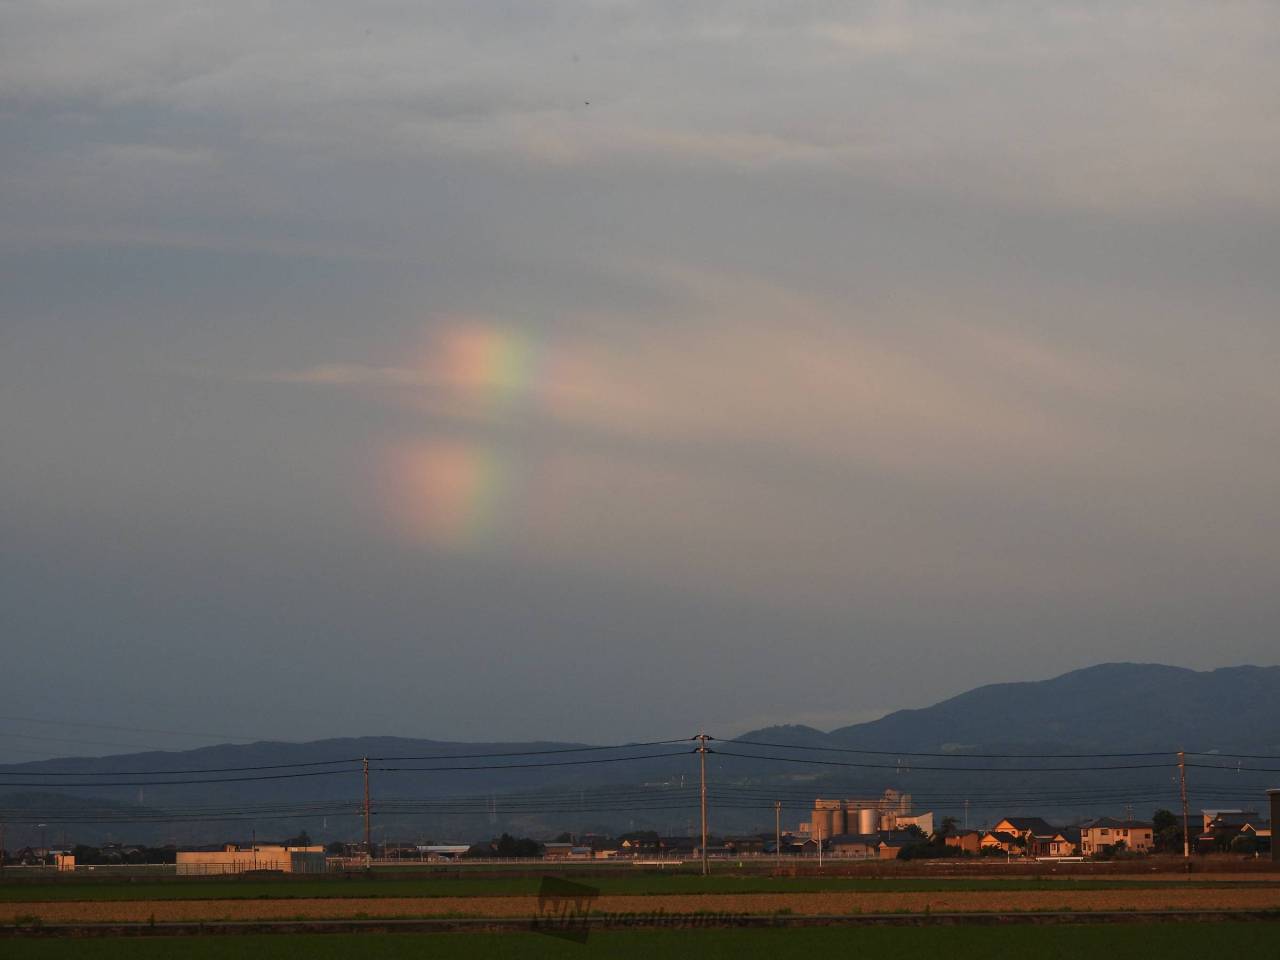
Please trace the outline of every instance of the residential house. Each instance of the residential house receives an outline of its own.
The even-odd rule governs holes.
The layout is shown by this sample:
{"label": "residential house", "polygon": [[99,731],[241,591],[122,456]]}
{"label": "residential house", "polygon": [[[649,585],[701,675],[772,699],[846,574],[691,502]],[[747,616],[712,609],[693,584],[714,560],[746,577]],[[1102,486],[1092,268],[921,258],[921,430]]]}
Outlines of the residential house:
{"label": "residential house", "polygon": [[1008,854],[1022,855],[1025,851],[1024,840],[1017,834],[1004,831],[987,831],[982,835],[979,852],[985,854],[1000,852]]}
{"label": "residential house", "polygon": [[1057,830],[1044,834],[1036,834],[1032,836],[1029,846],[1029,852],[1031,856],[1039,858],[1048,858],[1065,857],[1077,855],[1080,847],[1080,831],[1074,827],[1061,830]]}
{"label": "residential house", "polygon": [[842,834],[830,838],[825,847],[833,857],[876,859],[879,855],[880,836],[876,835]]}
{"label": "residential house", "polygon": [[980,852],[983,836],[982,831],[970,830],[962,830],[945,836],[945,846],[958,848],[962,853],[975,855]]}
{"label": "residential house", "polygon": [[550,842],[544,844],[543,859],[550,860],[585,860],[593,858],[592,847],[584,846],[569,842]]}
{"label": "residential house", "polygon": [[1143,853],[1148,852],[1153,848],[1153,825],[1149,822],[1130,820],[1121,820],[1104,817],[1085,823],[1081,828],[1080,852],[1085,856],[1096,856],[1122,843],[1127,851]]}

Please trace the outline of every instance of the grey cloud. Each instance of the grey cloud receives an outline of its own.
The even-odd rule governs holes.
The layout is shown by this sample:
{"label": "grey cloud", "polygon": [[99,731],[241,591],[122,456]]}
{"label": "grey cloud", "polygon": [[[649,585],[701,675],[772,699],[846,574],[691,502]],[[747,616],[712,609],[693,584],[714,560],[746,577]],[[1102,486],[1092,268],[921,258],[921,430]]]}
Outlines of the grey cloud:
{"label": "grey cloud", "polygon": [[[1276,388],[1280,135],[1274,108],[1278,16],[1272,4],[685,3],[213,4],[123,2],[10,4],[0,14],[0,521],[8,666],[89,705],[104,676],[125,692],[116,719],[147,727],[138,710],[217,717],[216,688],[263,733],[573,734],[563,698],[591,690],[583,710],[601,736],[642,735],[657,711],[677,725],[864,716],[991,679],[1044,675],[1097,659],[1156,659],[1202,666],[1272,657],[1280,396]],[[441,365],[460,317],[495,335],[462,372]],[[780,665],[829,664],[803,693],[760,681]],[[301,684],[276,715],[257,707],[269,678],[289,670]],[[358,695],[332,719],[315,718],[313,690],[341,685]],[[428,703],[413,678],[438,670],[457,683]],[[179,684],[206,676],[221,680],[184,706]],[[461,693],[476,675],[494,695],[483,705]],[[877,675],[875,691],[849,690],[850,670]],[[42,698],[22,692],[14,714],[40,714]],[[355,662],[384,663],[386,676],[366,679]],[[631,694],[668,683],[659,705]]]}

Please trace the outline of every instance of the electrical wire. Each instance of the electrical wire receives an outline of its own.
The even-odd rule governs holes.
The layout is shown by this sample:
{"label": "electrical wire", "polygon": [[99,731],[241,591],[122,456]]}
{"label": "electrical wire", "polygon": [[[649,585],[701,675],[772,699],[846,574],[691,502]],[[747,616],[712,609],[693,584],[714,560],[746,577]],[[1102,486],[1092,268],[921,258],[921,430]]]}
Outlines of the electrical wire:
{"label": "electrical wire", "polygon": [[[911,765],[909,769],[915,771],[954,772],[1013,773],[1080,772],[1167,768],[1169,764],[1136,764],[1082,767],[955,767]],[[708,752],[714,755],[738,758],[791,763],[872,769],[904,770],[903,764],[877,764],[794,758],[737,753],[712,749]]]}

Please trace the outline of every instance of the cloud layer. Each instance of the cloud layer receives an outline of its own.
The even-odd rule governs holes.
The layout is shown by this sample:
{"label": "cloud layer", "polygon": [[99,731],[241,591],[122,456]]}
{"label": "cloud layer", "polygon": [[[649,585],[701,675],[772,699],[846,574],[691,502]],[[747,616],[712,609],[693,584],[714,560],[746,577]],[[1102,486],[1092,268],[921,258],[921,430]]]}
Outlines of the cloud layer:
{"label": "cloud layer", "polygon": [[[14,671],[83,695],[108,676],[146,727],[152,713],[221,715],[220,689],[263,736],[395,731],[442,736],[576,735],[579,715],[601,736],[641,736],[658,713],[678,726],[814,716],[855,718],[993,679],[1039,676],[1102,659],[1166,660],[1197,666],[1271,658],[1280,420],[1277,248],[1280,242],[1279,16],[1273,4],[575,3],[121,3],[33,2],[0,9],[0,410],[3,600]],[[318,721],[312,692],[342,684],[352,704]],[[291,669],[302,686],[264,706],[265,678]],[[384,684],[349,675],[353,636]],[[769,681],[782,667],[805,675],[805,693]],[[445,678],[425,705],[413,677]],[[480,704],[465,691],[476,676],[493,695]],[[562,705],[591,688],[575,718]]]}

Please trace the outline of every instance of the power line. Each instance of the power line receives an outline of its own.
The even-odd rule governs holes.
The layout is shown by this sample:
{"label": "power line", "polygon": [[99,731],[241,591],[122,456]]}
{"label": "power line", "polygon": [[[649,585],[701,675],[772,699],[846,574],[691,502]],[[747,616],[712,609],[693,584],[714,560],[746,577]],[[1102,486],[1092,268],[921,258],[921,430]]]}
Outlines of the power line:
{"label": "power line", "polygon": [[105,729],[129,732],[139,732],[173,736],[182,736],[207,739],[219,739],[229,741],[256,742],[264,739],[259,737],[242,737],[219,733],[204,733],[189,731],[179,731],[151,728],[142,728],[108,724],[96,722],[90,723],[16,716],[0,716],[0,721],[33,723],[76,728]]}
{"label": "power line", "polygon": [[[329,760],[273,763],[250,766],[202,768],[175,770],[128,771],[84,771],[0,770],[0,776],[29,776],[50,777],[73,776],[162,776],[297,768],[363,762],[359,756]],[[386,762],[484,759],[625,750],[648,746],[676,744],[689,742],[689,738],[608,745],[580,746],[540,750],[444,754],[421,756],[369,757],[369,761]],[[615,760],[644,759],[644,757],[620,757]]]}
{"label": "power line", "polygon": [[1124,753],[1059,754],[1023,754],[963,753],[958,752],[940,753],[880,750],[857,748],[811,746],[792,744],[784,744],[735,739],[722,742],[734,745],[745,745],[786,749],[885,756],[960,759],[968,758],[989,759],[1092,759],[1125,758],[1172,755],[1175,751],[1155,751]]}
{"label": "power line", "polygon": [[622,750],[632,748],[674,744],[691,742],[694,738],[671,739],[598,746],[580,746],[538,750],[466,754],[442,754],[422,756],[369,757],[369,761],[386,762],[411,761],[429,761],[455,759],[471,759],[544,755],[612,750]]}
{"label": "power line", "polygon": [[[127,771],[32,771],[28,770],[10,771],[0,770],[0,776],[22,776],[61,777],[88,776],[146,776],[155,775],[174,776],[192,774],[257,771],[276,769],[287,769],[355,763],[359,762],[359,758],[344,758],[344,759],[271,764],[250,766],[169,770]],[[0,786],[11,785],[0,781]]]}
{"label": "power line", "polygon": [[[1171,764],[1128,764],[1117,765],[1066,767],[957,767],[912,765],[911,770],[916,771],[947,772],[953,773],[978,772],[1012,773],[1079,772],[1168,768]],[[719,750],[712,750],[714,755],[738,758],[802,764],[873,769],[902,770],[899,764],[877,764],[745,754]]]}
{"label": "power line", "polygon": [[277,774],[222,778],[177,780],[101,781],[48,783],[44,782],[7,782],[0,785],[7,787],[125,787],[148,786],[173,786],[279,780],[356,773],[358,770],[324,770],[299,773]]}
{"label": "power line", "polygon": [[553,761],[511,764],[430,767],[379,767],[370,769],[379,772],[433,772],[521,769],[614,763],[690,755],[693,751],[682,751],[626,757],[596,758],[566,761]]}

